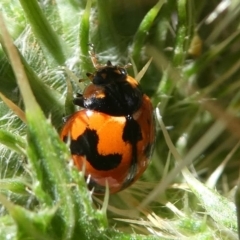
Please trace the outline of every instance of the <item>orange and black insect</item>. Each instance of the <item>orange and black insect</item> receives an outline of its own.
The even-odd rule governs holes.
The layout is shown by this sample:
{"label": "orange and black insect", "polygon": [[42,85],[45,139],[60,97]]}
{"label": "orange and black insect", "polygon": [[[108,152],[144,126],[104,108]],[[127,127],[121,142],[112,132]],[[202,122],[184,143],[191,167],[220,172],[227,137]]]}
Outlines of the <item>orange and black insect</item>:
{"label": "orange and black insect", "polygon": [[109,60],[105,66],[96,63],[95,55],[91,52],[92,60],[96,69],[95,73],[86,75],[90,78],[92,83],[86,87],[82,94],[78,94],[73,103],[79,106],[83,109],[70,116],[63,127],[60,135],[62,140],[67,142],[70,137],[70,148],[73,160],[76,166],[80,170],[85,169],[85,176],[90,179],[88,186],[97,194],[104,194],[107,180],[111,194],[124,189],[129,186],[138,179],[148,166],[149,160],[152,152],[155,135],[155,128],[153,112],[153,108],[150,99],[142,92],[137,81],[127,74],[126,67],[114,66]]}

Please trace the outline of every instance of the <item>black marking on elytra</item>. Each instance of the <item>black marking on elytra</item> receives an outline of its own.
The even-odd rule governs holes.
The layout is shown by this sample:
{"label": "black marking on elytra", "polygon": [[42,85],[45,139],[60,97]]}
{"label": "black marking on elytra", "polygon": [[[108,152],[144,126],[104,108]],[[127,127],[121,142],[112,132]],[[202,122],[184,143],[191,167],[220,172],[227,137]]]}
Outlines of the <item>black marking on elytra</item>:
{"label": "black marking on elytra", "polygon": [[142,135],[140,126],[136,120],[135,121],[131,115],[128,115],[126,118],[126,124],[125,124],[122,137],[125,142],[128,142],[133,145],[136,145],[138,141],[142,140]]}
{"label": "black marking on elytra", "polygon": [[71,140],[70,146],[71,152],[73,155],[84,156],[87,158],[86,159],[96,170],[105,171],[111,170],[117,167],[121,162],[122,157],[121,154],[115,153],[106,155],[102,155],[98,153],[97,144],[98,146],[99,138],[96,131],[97,130],[91,130],[93,129],[86,128],[83,134],[82,134],[75,140]]}
{"label": "black marking on elytra", "polygon": [[128,174],[123,183],[121,189],[125,189],[126,188],[133,183],[134,180],[137,172],[138,165],[137,152],[137,148],[135,143],[133,146],[132,144],[132,157],[129,172],[128,170]]}
{"label": "black marking on elytra", "polygon": [[126,119],[126,123],[124,128],[122,137],[125,142],[129,142],[131,144],[132,148],[132,157],[129,171],[127,176],[122,186],[122,190],[123,189],[127,187],[133,182],[137,172],[138,163],[137,152],[137,142],[141,140],[142,140],[141,128],[140,127],[138,123],[134,120],[132,116],[127,116]]}

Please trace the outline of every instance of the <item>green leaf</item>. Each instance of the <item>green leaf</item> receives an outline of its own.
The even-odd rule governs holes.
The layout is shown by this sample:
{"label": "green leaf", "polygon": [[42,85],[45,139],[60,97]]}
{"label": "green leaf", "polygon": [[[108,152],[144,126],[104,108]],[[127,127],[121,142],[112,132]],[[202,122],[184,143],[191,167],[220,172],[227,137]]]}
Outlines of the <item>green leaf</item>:
{"label": "green leaf", "polygon": [[219,194],[219,193],[210,189],[205,186],[194,177],[193,176],[188,170],[184,169],[183,172],[184,177],[192,191],[197,197],[201,204],[204,209],[206,209],[207,214],[213,218],[215,222],[219,224],[222,228],[226,228],[230,231],[238,232],[237,231],[237,227],[236,208],[235,204]]}
{"label": "green leaf", "polygon": [[48,240],[52,239],[48,237],[46,233],[47,230],[56,210],[57,209],[51,208],[53,209],[46,209],[39,211],[36,213],[31,212],[21,207],[15,205],[9,202],[4,196],[0,195],[0,200],[7,209],[16,223],[17,227],[17,239],[21,240],[28,239],[44,240]]}
{"label": "green leaf", "polygon": [[81,18],[79,32],[79,44],[81,53],[80,58],[81,58],[82,66],[81,66],[83,70],[89,69],[89,66],[91,66],[91,63],[88,51],[90,42],[89,36],[90,18],[91,7],[92,1],[90,0],[88,0],[87,3],[86,7],[83,14]]}
{"label": "green leaf", "polygon": [[133,47],[132,56],[135,62],[137,63],[140,58],[140,56],[141,50],[143,46],[151,27],[154,21],[162,6],[165,2],[164,0],[159,0],[157,4],[146,14],[139,27],[135,35],[133,43]]}
{"label": "green leaf", "polygon": [[25,155],[26,154],[25,150],[26,146],[26,141],[22,138],[19,136],[15,134],[13,134],[8,131],[1,129],[0,130],[0,143],[4,144],[4,145],[13,150],[17,152]]}
{"label": "green leaf", "polygon": [[27,1],[23,0],[19,0],[22,6],[30,24],[35,34],[35,35],[42,45],[43,47],[47,49],[48,55],[51,54],[52,57],[56,62],[57,63],[61,65],[65,63],[66,59],[66,52],[67,46],[63,42],[49,23],[42,11],[37,1],[35,0]]}

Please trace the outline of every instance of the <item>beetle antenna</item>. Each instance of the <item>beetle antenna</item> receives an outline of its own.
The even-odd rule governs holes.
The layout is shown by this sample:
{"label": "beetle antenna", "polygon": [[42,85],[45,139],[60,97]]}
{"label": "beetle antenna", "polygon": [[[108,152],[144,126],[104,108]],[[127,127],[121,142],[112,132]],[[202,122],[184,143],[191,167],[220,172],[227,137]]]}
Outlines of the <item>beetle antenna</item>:
{"label": "beetle antenna", "polygon": [[102,67],[102,65],[98,63],[98,60],[96,55],[95,50],[94,44],[90,43],[88,44],[89,46],[89,54],[93,65],[95,69],[98,69]]}

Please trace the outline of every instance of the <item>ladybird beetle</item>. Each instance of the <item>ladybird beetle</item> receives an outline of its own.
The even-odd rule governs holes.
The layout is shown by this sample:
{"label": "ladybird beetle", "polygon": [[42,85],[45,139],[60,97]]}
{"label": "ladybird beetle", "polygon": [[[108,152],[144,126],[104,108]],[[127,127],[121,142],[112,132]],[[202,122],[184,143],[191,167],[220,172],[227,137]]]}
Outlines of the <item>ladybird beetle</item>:
{"label": "ladybird beetle", "polygon": [[126,67],[112,65],[109,60],[106,65],[101,65],[97,64],[93,53],[91,57],[96,70],[94,74],[86,73],[92,83],[86,87],[82,94],[78,94],[73,103],[84,109],[76,112],[68,118],[62,129],[60,136],[64,142],[70,142],[70,149],[75,166],[80,170],[84,171],[88,186],[96,194],[104,194],[107,181],[109,187],[110,193],[115,193],[128,187],[140,177],[147,167],[152,152],[155,135],[155,131],[153,109],[150,99],[141,90],[137,81],[127,74]]}

